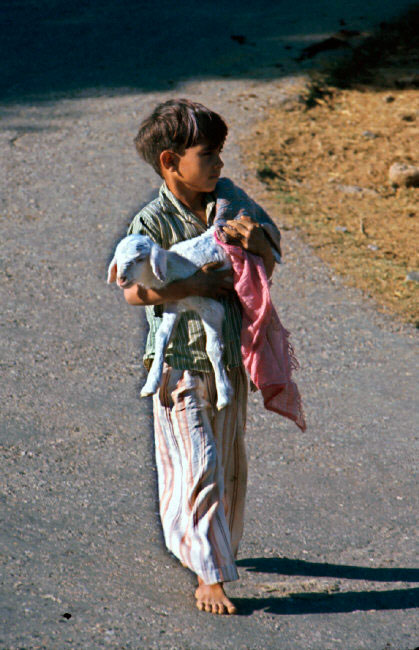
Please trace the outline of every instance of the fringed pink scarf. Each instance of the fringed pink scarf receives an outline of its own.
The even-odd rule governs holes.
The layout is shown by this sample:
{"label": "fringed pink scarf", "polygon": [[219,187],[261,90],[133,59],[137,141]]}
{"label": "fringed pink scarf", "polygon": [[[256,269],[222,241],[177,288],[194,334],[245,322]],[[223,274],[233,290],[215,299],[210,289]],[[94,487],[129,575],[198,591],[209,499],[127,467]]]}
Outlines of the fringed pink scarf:
{"label": "fringed pink scarf", "polygon": [[215,234],[217,241],[230,256],[234,273],[234,285],[243,309],[243,319],[241,335],[241,351],[244,365],[256,387],[261,390],[265,408],[293,420],[301,430],[305,431],[306,425],[301,398],[297,385],[292,379],[292,370],[297,369],[299,365],[289,338],[289,333],[282,325],[271,300],[268,281],[262,259],[236,246],[226,244]]}

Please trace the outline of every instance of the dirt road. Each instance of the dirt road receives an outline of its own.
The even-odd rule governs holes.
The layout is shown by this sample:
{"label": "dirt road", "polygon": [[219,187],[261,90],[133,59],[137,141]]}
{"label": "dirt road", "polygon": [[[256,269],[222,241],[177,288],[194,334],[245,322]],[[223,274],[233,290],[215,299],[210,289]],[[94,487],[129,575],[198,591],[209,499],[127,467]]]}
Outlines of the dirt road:
{"label": "dirt road", "polygon": [[[1,236],[2,350],[2,586],[0,644],[1,648],[238,648],[412,650],[419,644],[417,620],[419,570],[414,568],[417,557],[417,483],[415,477],[417,354],[415,331],[377,313],[373,303],[343,286],[301,242],[294,231],[283,232],[285,264],[275,277],[272,294],[285,325],[290,329],[302,366],[298,379],[305,401],[309,427],[304,435],[290,423],[264,411],[257,395],[251,398],[248,440],[250,471],[246,529],[240,557],[241,581],[229,589],[243,613],[237,617],[212,617],[194,610],[192,577],[163,550],[156,513],[155,476],[152,454],[150,404],[138,398],[144,325],[140,310],[126,305],[119,291],[105,285],[107,260],[133,214],[158,188],[157,176],[137,159],[131,142],[141,117],[158,101],[171,96],[189,96],[219,110],[231,125],[224,172],[245,187],[251,181],[238,142],[250,123],[281,97],[299,69],[293,55],[310,40],[304,19],[318,31],[339,28],[339,13],[310,16],[307,7],[293,7],[291,30],[279,8],[269,3],[264,15],[249,2],[233,22],[234,5],[211,23],[200,45],[205,53],[220,24],[225,25],[207,72],[197,68],[198,44],[181,54],[177,43],[172,44],[171,78],[152,74],[167,43],[157,39],[150,16],[141,34],[141,46],[157,44],[155,52],[144,54],[148,69],[143,89],[117,82],[100,85],[100,66],[95,58],[90,73],[100,86],[95,94],[82,74],[77,88],[59,74],[69,70],[69,52],[39,76],[54,93],[27,101],[34,79],[22,73],[22,86],[16,82],[2,104],[1,161],[3,172]],[[189,32],[213,11],[206,3],[187,20]],[[371,3],[366,19],[351,17],[368,25],[376,14]],[[244,45],[229,38],[246,33]],[[281,226],[281,214],[272,215]]]}

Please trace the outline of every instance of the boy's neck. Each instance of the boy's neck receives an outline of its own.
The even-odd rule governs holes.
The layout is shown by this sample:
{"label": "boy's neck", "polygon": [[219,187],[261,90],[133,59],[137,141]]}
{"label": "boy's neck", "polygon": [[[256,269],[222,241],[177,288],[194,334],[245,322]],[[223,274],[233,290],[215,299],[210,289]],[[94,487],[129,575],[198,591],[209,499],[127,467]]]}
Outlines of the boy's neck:
{"label": "boy's neck", "polygon": [[198,192],[188,188],[181,184],[176,183],[173,179],[167,179],[166,177],[165,181],[168,188],[177,199],[190,210],[202,221],[206,224],[207,223],[206,214],[206,207],[204,199],[205,195],[205,192]]}

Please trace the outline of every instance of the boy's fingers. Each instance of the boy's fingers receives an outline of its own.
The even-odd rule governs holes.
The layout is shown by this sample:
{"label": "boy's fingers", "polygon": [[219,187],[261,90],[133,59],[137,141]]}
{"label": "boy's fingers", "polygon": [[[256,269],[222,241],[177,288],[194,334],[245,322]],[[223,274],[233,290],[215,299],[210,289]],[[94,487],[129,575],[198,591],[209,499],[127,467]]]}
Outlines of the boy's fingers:
{"label": "boy's fingers", "polygon": [[241,223],[237,221],[232,223],[227,222],[227,223],[223,228],[223,230],[229,232],[227,233],[239,234],[243,234],[247,233],[248,229],[249,229],[247,225],[248,224]]}
{"label": "boy's fingers", "polygon": [[206,273],[211,272],[211,273],[216,272],[214,276],[217,280],[222,280],[228,277],[233,277],[233,272],[232,268],[226,269],[220,271],[216,270],[223,266],[223,262],[214,262],[204,265],[201,270]]}
{"label": "boy's fingers", "polygon": [[262,229],[258,223],[254,222],[250,219],[243,217],[243,219],[232,222],[228,222],[224,229],[228,237],[235,240],[242,248],[256,254],[260,254],[265,244],[265,237]]}
{"label": "boy's fingers", "polygon": [[224,227],[224,230],[229,238],[233,239],[241,243],[247,242],[251,239],[254,240],[255,235],[259,241],[262,233],[259,225],[250,220],[246,222],[243,218],[243,221],[236,221],[231,225],[229,224]]}
{"label": "boy's fingers", "polygon": [[223,230],[227,235],[227,243],[229,243],[240,242],[243,236],[242,232],[241,234],[237,229],[227,226],[223,226]]}
{"label": "boy's fingers", "polygon": [[230,294],[234,287],[233,276],[233,269],[217,270],[224,264],[221,262],[213,262],[202,267],[191,279],[194,288],[193,291],[194,295],[199,295],[209,297],[217,297],[226,296]]}
{"label": "boy's fingers", "polygon": [[239,220],[231,220],[226,222],[226,226],[239,232],[246,233],[250,230],[260,227],[260,224],[254,221],[249,217],[245,216],[241,216]]}
{"label": "boy's fingers", "polygon": [[223,266],[223,262],[219,261],[220,262],[213,262],[206,264],[202,267],[202,270],[205,271],[211,270],[212,271],[217,270],[217,269],[222,267]]}

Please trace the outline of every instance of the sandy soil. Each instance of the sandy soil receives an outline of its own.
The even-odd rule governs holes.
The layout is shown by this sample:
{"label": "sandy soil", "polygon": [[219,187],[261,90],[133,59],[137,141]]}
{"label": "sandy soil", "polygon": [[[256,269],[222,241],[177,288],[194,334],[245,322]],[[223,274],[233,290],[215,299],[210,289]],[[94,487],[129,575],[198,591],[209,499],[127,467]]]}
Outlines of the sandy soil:
{"label": "sandy soil", "polygon": [[253,157],[253,166],[258,177],[266,183],[278,201],[285,225],[297,227],[312,248],[350,283],[374,297],[379,305],[388,307],[409,321],[416,322],[419,316],[418,283],[407,279],[409,272],[419,269],[418,244],[419,238],[417,204],[419,188],[394,188],[388,178],[389,167],[396,162],[416,164],[419,141],[418,119],[419,91],[414,89],[392,90],[351,89],[346,91],[326,86],[312,108],[307,109],[306,102],[310,92],[310,85],[302,86],[299,100],[294,98],[280,107],[270,111],[266,120],[256,126],[251,140],[258,143],[257,152]]}

